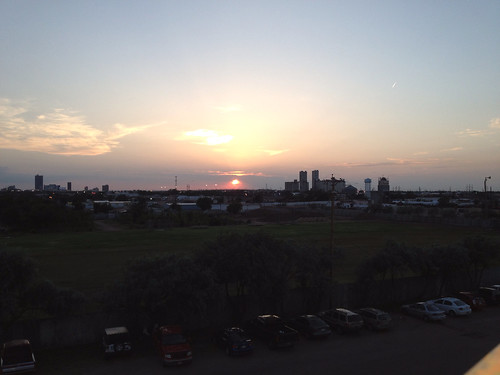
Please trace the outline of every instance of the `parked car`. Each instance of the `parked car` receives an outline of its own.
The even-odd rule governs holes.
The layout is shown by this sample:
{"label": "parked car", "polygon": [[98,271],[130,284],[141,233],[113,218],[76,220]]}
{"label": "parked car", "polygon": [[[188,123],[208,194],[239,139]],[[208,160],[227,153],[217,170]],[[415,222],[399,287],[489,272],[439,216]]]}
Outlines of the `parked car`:
{"label": "parked car", "polygon": [[317,315],[326,322],[331,328],[335,330],[339,333],[350,332],[358,332],[363,326],[363,321],[362,317],[358,314],[354,312],[344,308],[337,308],[332,310],[322,311]]}
{"label": "parked car", "polygon": [[36,371],[36,362],[29,339],[18,339],[7,342],[2,345],[0,356],[0,373],[5,374],[12,374],[32,372]]}
{"label": "parked car", "polygon": [[230,356],[237,355],[252,353],[254,349],[254,346],[252,340],[246,333],[244,330],[238,327],[232,327],[230,328],[226,328],[220,331],[216,336],[216,343],[221,347],[225,349],[226,354]]}
{"label": "parked car", "polygon": [[120,327],[105,328],[103,336],[102,341],[103,350],[105,358],[109,358],[113,356],[124,355],[130,355],[133,349],[128,329],[122,326]]}
{"label": "parked car", "polygon": [[405,314],[411,315],[422,319],[425,321],[443,321],[446,317],[445,312],[437,307],[433,304],[424,302],[416,302],[418,303],[403,305],[400,310]]}
{"label": "parked car", "polygon": [[266,342],[270,348],[293,347],[299,339],[299,335],[296,330],[286,325],[280,317],[276,315],[261,315],[247,322],[246,327],[247,332],[253,337],[257,337]]}
{"label": "parked car", "polygon": [[308,338],[325,338],[329,336],[332,332],[328,324],[316,315],[303,315],[290,320],[287,323],[288,325],[296,330]]}
{"label": "parked car", "polygon": [[461,300],[457,298],[449,297],[440,298],[428,301],[428,302],[433,304],[441,310],[445,311],[446,314],[450,316],[459,316],[470,315],[472,311],[470,306]]}
{"label": "parked car", "polygon": [[496,290],[499,295],[500,293],[500,284],[493,284],[495,285],[491,285],[490,287]]}
{"label": "parked car", "polygon": [[483,297],[486,302],[487,305],[495,306],[499,304],[500,302],[500,297],[496,289],[491,287],[480,287],[478,291],[478,294]]}
{"label": "parked car", "polygon": [[483,309],[486,305],[486,302],[483,297],[480,296],[475,293],[471,292],[459,292],[458,294],[457,292],[457,297],[462,300],[470,306],[472,310],[479,311]]}
{"label": "parked car", "polygon": [[362,317],[364,326],[369,329],[376,330],[386,330],[390,328],[392,324],[392,319],[390,315],[386,312],[375,308],[369,307],[364,308],[360,308],[357,312]]}
{"label": "parked car", "polygon": [[171,326],[162,326],[155,329],[153,333],[153,339],[160,355],[164,366],[171,365],[179,365],[193,362],[192,361],[192,349],[190,344],[184,335],[180,326],[173,325]]}

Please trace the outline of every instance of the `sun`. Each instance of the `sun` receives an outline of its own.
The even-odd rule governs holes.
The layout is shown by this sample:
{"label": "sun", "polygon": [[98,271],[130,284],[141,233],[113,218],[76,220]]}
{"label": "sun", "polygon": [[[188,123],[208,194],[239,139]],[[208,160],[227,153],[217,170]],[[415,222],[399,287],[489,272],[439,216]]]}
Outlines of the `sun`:
{"label": "sun", "polygon": [[237,179],[233,179],[231,182],[232,185],[235,186],[239,185],[240,183],[241,182]]}

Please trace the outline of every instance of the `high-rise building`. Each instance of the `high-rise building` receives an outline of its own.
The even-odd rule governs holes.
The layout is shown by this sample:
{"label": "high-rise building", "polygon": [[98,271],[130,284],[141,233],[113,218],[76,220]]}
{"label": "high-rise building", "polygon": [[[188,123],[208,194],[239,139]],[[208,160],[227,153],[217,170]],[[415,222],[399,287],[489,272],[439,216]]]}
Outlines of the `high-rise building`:
{"label": "high-rise building", "polygon": [[35,190],[42,191],[44,187],[43,182],[43,175],[38,175],[38,173],[35,177]]}
{"label": "high-rise building", "polygon": [[307,179],[307,171],[300,171],[299,174],[299,184],[300,184],[299,188],[300,192],[307,192],[309,189],[309,185]]}
{"label": "high-rise building", "polygon": [[320,180],[319,179],[319,170],[313,170],[312,173],[312,190],[317,190],[317,185]]}
{"label": "high-rise building", "polygon": [[72,191],[72,182],[67,182],[67,191]]}
{"label": "high-rise building", "polygon": [[102,192],[106,193],[109,192],[109,186],[107,183],[106,185],[102,185]]}

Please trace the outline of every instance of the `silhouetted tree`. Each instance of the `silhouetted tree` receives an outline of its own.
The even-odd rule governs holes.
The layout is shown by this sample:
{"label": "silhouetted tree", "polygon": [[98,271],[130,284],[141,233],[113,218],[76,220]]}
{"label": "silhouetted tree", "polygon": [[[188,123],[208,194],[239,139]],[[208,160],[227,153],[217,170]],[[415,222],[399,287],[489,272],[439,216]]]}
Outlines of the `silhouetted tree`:
{"label": "silhouetted tree", "polygon": [[476,236],[467,238],[463,241],[463,245],[466,250],[468,257],[468,261],[466,264],[466,271],[469,277],[471,284],[475,287],[480,287],[481,282],[484,271],[493,265],[497,261],[499,254],[498,244],[494,244],[492,241],[481,236]]}
{"label": "silhouetted tree", "polygon": [[178,322],[191,322],[206,319],[211,306],[217,306],[220,296],[219,290],[214,281],[214,277],[211,270],[194,259],[185,256],[175,255],[161,256],[136,260],[127,267],[123,280],[115,285],[106,296],[105,303],[108,308],[120,308],[135,314],[144,314],[155,322],[167,321]]}
{"label": "silhouetted tree", "polygon": [[210,210],[212,207],[213,202],[211,198],[207,197],[199,197],[196,202],[196,206],[198,207],[203,211]]}
{"label": "silhouetted tree", "polygon": [[72,290],[59,288],[50,282],[40,277],[38,273],[34,262],[24,255],[18,252],[4,250],[0,250],[0,322],[3,327],[6,328],[16,321],[22,319],[29,311],[41,311],[53,315],[62,315],[70,313],[74,311],[80,307],[84,301],[83,295]]}
{"label": "silhouetted tree", "polygon": [[232,201],[227,207],[227,212],[231,214],[238,214],[240,211],[241,213],[242,207],[243,207],[241,202],[237,201]]}

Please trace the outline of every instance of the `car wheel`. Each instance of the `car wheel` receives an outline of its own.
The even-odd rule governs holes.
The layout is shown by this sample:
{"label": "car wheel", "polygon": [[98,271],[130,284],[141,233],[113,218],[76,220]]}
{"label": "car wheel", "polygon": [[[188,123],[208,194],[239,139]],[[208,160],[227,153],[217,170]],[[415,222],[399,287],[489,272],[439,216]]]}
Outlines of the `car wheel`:
{"label": "car wheel", "polygon": [[451,310],[448,312],[448,315],[451,317],[455,317],[456,315],[455,311]]}

